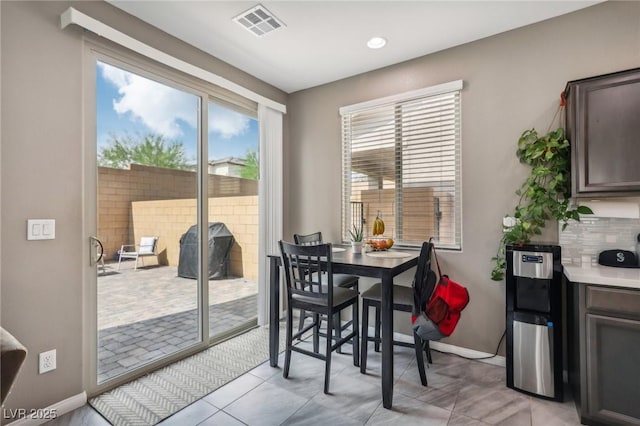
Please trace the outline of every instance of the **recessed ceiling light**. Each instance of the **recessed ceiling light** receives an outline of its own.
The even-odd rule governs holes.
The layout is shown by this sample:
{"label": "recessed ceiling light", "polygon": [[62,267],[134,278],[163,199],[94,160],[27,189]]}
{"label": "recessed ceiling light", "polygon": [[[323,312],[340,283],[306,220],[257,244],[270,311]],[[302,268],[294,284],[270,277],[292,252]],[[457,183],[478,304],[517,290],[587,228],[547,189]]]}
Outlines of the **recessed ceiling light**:
{"label": "recessed ceiling light", "polygon": [[387,41],[385,38],[376,36],[377,37],[373,37],[367,42],[367,46],[372,49],[377,49],[381,48],[385,46]]}

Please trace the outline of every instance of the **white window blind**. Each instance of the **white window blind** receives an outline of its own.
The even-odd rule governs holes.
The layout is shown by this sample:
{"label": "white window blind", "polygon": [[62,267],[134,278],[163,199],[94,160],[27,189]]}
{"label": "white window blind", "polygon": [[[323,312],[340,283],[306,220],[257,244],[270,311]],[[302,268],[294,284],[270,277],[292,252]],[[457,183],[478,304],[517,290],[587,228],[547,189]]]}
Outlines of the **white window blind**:
{"label": "white window blind", "polygon": [[365,236],[370,236],[376,215],[380,214],[385,224],[385,236],[394,238],[398,245],[417,246],[433,236],[438,247],[461,249],[460,116],[460,94],[463,83],[459,81],[414,92],[342,108],[343,170],[342,226],[344,239],[349,240],[349,231],[355,224],[364,223]]}

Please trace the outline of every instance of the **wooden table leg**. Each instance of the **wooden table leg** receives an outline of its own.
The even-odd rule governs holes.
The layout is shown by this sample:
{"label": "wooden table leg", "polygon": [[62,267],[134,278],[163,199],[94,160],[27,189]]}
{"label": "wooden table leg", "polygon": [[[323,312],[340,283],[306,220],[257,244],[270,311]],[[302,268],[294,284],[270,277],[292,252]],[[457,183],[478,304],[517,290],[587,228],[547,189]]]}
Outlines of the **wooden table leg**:
{"label": "wooden table leg", "polygon": [[279,345],[279,306],[280,292],[279,277],[280,269],[278,259],[277,257],[269,256],[270,262],[269,295],[269,355],[271,367],[277,367],[278,363]]}
{"label": "wooden table leg", "polygon": [[389,409],[392,407],[393,393],[394,364],[393,359],[393,283],[393,278],[390,273],[386,273],[382,276],[381,295],[381,305],[382,357],[382,391],[383,407]]}

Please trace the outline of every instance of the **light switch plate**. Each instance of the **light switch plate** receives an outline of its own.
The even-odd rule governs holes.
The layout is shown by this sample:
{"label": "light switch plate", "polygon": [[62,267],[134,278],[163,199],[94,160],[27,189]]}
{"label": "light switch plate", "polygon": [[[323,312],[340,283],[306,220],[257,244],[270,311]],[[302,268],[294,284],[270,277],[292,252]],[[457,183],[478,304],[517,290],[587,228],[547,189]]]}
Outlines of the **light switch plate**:
{"label": "light switch plate", "polygon": [[27,240],[40,240],[55,239],[55,219],[28,219],[27,222]]}

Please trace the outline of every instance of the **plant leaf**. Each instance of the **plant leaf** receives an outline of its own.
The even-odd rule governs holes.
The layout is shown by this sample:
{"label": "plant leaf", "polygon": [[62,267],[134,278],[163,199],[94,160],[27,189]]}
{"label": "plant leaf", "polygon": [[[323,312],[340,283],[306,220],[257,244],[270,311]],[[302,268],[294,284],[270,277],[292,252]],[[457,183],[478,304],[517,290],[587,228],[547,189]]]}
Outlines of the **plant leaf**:
{"label": "plant leaf", "polygon": [[587,206],[581,205],[582,206],[578,206],[577,209],[576,209],[579,214],[593,214],[593,213],[592,209]]}
{"label": "plant leaf", "polygon": [[574,209],[570,208],[569,200],[571,196],[570,179],[570,142],[564,138],[564,128],[559,128],[544,135],[539,135],[534,128],[525,130],[518,140],[516,152],[516,156],[521,163],[529,165],[531,169],[530,173],[520,188],[515,192],[520,198],[513,215],[517,220],[515,226],[507,229],[502,235],[499,244],[497,256],[491,259],[496,264],[491,273],[491,278],[495,280],[503,280],[506,263],[504,258],[505,244],[522,243],[530,241],[531,237],[535,235],[540,235],[547,221],[553,219],[563,222],[562,230],[566,229],[568,220],[580,221],[580,214],[592,214],[591,209],[585,206],[579,206]]}

